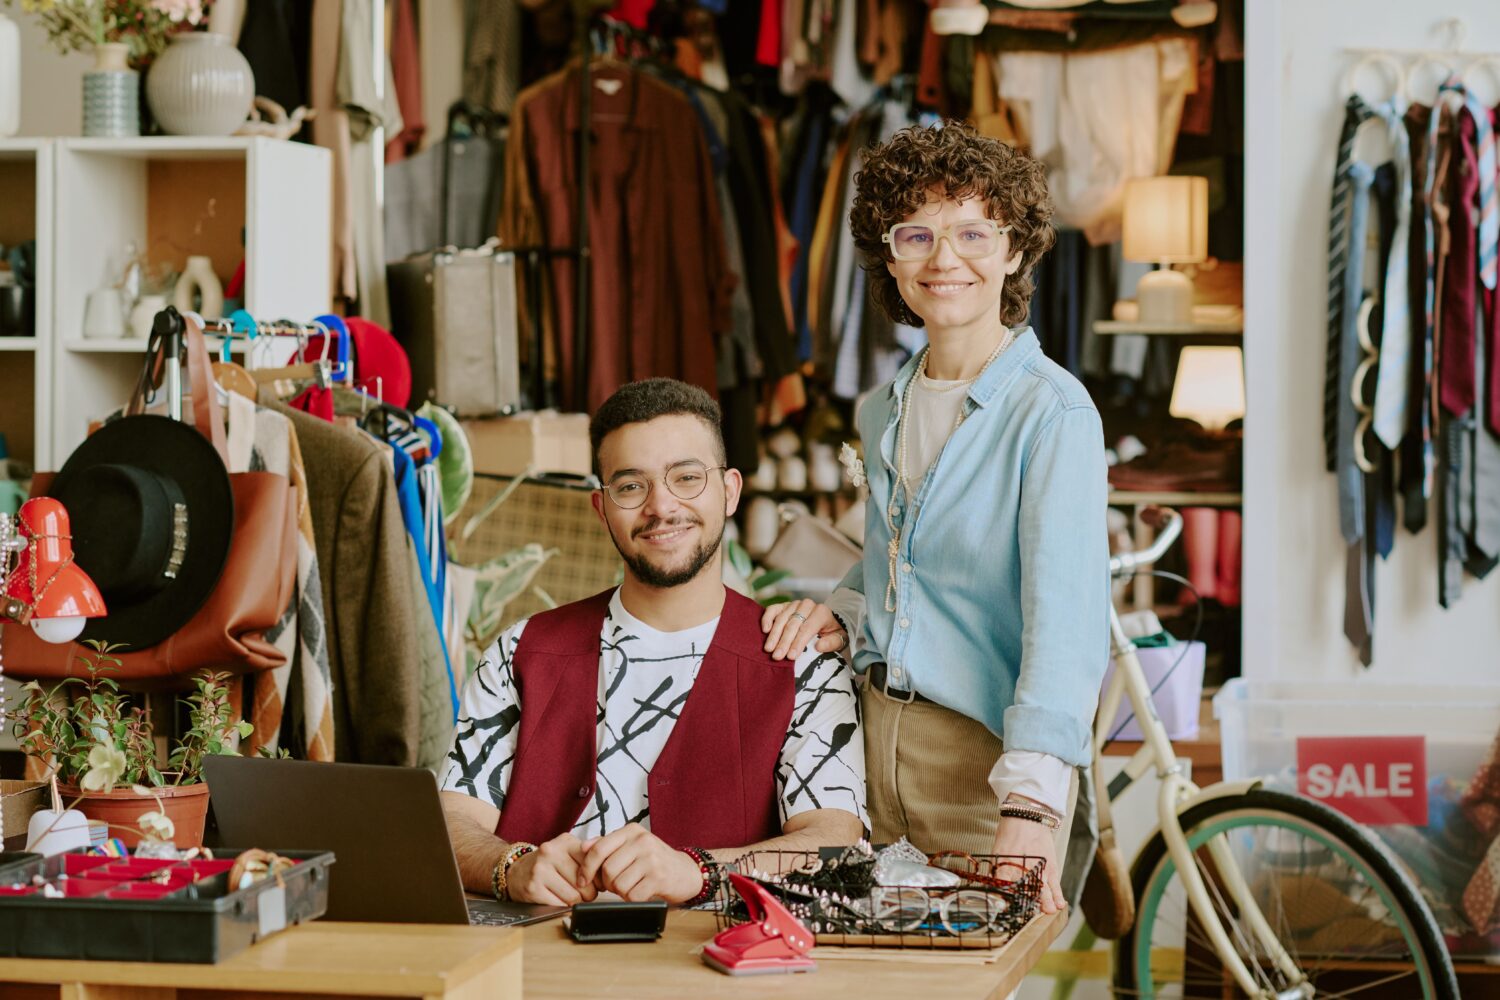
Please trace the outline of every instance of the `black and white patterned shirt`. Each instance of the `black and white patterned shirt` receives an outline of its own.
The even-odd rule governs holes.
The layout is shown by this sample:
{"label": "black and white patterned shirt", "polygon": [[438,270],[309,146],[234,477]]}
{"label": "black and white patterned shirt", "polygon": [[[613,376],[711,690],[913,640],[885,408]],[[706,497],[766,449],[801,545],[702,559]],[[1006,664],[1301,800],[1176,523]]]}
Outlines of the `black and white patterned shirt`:
{"label": "black and white patterned shirt", "polygon": [[[601,634],[597,742],[598,752],[596,794],[571,832],[582,839],[604,835],[632,822],[650,827],[647,778],[670,735],[713,638],[719,619],[679,632],[659,632],[627,613],[616,590],[611,598]],[[840,655],[809,652],[796,660],[794,709],[780,752],[776,781],[780,820],[814,809],[842,809],[855,815],[868,827],[865,803],[865,765],[852,672]],[[440,787],[488,801],[503,811],[520,731],[520,707],[516,699],[512,659],[526,624],[524,620],[506,630],[488,650],[465,685],[453,744],[441,772]]]}

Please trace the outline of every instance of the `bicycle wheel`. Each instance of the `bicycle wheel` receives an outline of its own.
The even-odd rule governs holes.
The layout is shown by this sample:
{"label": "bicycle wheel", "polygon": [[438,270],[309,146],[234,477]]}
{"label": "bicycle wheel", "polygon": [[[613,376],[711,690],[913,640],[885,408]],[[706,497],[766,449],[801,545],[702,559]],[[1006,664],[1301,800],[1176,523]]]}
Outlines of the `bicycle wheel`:
{"label": "bicycle wheel", "polygon": [[[1233,945],[1267,997],[1285,993],[1296,984],[1265,953],[1219,878],[1206,843],[1221,836],[1270,927],[1319,997],[1457,999],[1456,976],[1440,932],[1426,904],[1386,848],[1337,811],[1300,796],[1260,789],[1241,795],[1207,801],[1187,811],[1180,820],[1217,913]],[[1131,875],[1139,911],[1136,926],[1115,945],[1116,995],[1169,999],[1240,995],[1187,902],[1186,891],[1159,831],[1137,858]]]}

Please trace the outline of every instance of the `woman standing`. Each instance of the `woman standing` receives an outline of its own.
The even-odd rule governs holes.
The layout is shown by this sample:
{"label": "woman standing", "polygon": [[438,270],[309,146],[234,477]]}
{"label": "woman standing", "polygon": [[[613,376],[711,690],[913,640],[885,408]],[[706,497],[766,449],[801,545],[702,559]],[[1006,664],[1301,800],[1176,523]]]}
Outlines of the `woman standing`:
{"label": "woman standing", "polygon": [[849,219],[875,301],[896,322],[925,327],[930,344],[863,404],[857,417],[869,485],[864,554],[826,606],[805,600],[766,610],[767,650],[794,657],[813,641],[824,651],[853,647],[854,664],[863,675],[862,704],[873,837],[878,843],[906,836],[921,849],[1034,855],[1047,859],[1044,912],[1064,906],[1059,875],[1079,768],[1091,759],[1090,730],[1108,654],[1107,485],[1101,419],[1080,382],[1044,356],[1026,321],[1036,261],[1054,243],[1051,202],[1040,162],[961,123],[909,128],[868,152]]}

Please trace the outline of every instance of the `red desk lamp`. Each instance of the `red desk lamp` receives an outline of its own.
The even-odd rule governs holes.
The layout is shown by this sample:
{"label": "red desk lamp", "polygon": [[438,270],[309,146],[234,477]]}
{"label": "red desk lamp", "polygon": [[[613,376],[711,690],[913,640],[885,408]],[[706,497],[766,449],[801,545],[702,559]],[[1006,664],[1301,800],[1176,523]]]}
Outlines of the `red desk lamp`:
{"label": "red desk lamp", "polygon": [[[66,643],[79,636],[87,619],[106,615],[106,608],[100,591],[86,573],[74,562],[68,515],[60,501],[44,497],[29,499],[14,517],[0,512],[0,622],[17,625],[29,624],[43,642]],[[5,705],[0,692],[0,731],[5,727]],[[0,662],[0,683],[3,683],[3,662]]]}
{"label": "red desk lamp", "polygon": [[0,513],[0,581],[4,581],[0,599],[0,619],[30,626],[44,642],[54,643],[70,642],[82,631],[86,619],[106,615],[105,603],[96,585],[74,561],[68,515],[60,502],[47,496],[27,500],[14,519]]}

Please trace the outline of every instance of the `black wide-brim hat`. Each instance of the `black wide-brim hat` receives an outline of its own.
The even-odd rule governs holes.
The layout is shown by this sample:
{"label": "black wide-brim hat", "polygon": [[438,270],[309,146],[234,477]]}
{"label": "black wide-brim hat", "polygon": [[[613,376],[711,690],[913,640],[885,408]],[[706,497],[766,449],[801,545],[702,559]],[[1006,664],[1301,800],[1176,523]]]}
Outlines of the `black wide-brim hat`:
{"label": "black wide-brim hat", "polygon": [[106,601],[107,616],[90,620],[79,639],[97,639],[126,646],[122,653],[148,648],[165,640],[186,624],[210,597],[228,558],[234,522],[234,500],[228,471],[212,443],[192,425],[156,415],[136,415],[108,423],[87,438],[69,457],[49,490],[69,511],[76,563],[95,581]]}

